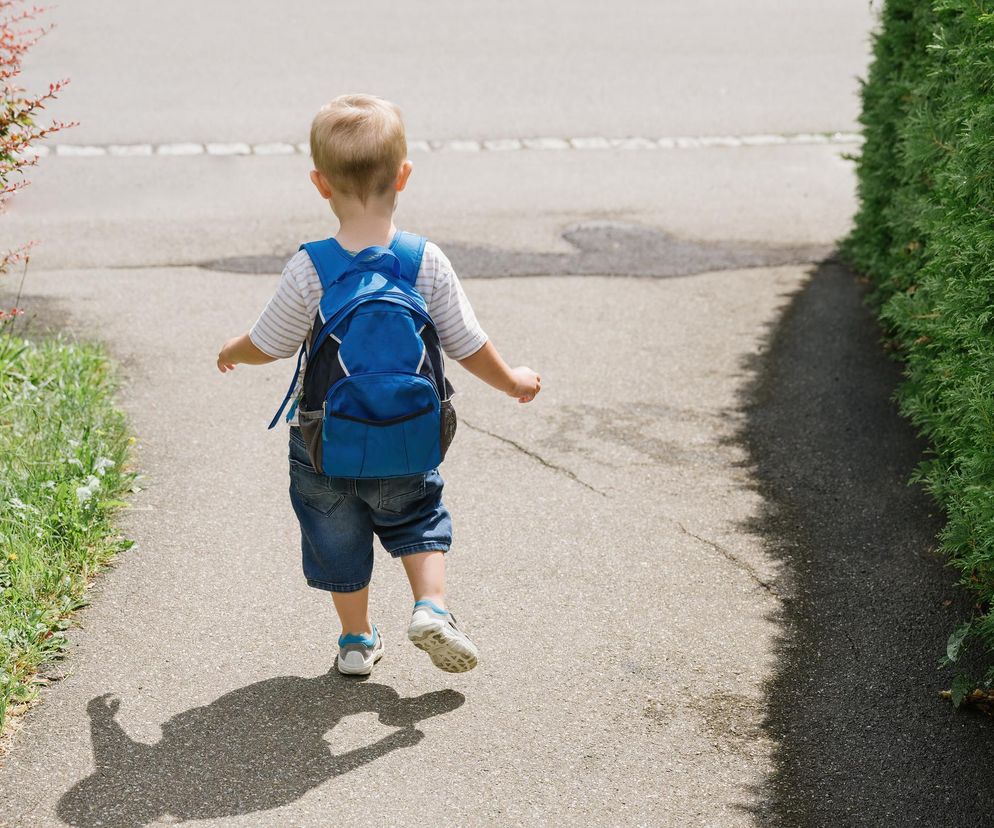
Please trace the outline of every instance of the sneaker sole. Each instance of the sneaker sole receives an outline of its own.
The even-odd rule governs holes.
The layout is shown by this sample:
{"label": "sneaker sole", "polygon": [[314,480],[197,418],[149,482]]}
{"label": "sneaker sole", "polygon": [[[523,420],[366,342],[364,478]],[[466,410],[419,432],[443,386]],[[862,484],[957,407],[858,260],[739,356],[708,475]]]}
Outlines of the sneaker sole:
{"label": "sneaker sole", "polygon": [[408,630],[408,638],[414,645],[428,654],[435,666],[444,671],[452,673],[459,673],[471,670],[477,666],[478,656],[474,650],[459,638],[442,629],[429,627]]}
{"label": "sneaker sole", "polygon": [[340,659],[336,657],[336,663],[338,671],[344,675],[370,675],[374,666],[382,657],[384,653],[384,649],[380,649],[374,656],[371,663],[365,664],[357,668],[351,668],[344,665]]}

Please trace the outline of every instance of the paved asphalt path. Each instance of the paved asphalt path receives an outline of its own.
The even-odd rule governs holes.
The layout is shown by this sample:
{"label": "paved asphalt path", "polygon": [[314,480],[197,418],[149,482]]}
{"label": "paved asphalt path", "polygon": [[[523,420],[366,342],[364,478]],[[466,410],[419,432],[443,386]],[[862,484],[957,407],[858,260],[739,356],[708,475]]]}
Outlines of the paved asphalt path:
{"label": "paved asphalt path", "polygon": [[[10,824],[137,825],[168,816],[234,825],[324,825],[330,820],[380,825],[435,823],[480,824],[748,824],[749,790],[769,771],[769,744],[758,735],[763,681],[771,670],[774,599],[757,582],[773,576],[755,537],[736,528],[758,508],[733,437],[741,355],[754,350],[780,294],[797,284],[796,267],[716,273],[659,281],[581,277],[469,282],[472,296],[493,337],[518,358],[526,356],[552,378],[541,408],[500,401],[469,377],[456,378],[462,427],[445,470],[458,539],[451,557],[451,601],[485,654],[477,671],[454,677],[437,671],[403,636],[410,605],[401,569],[379,555],[372,610],[387,642],[387,654],[359,700],[331,673],[335,624],[329,600],[303,586],[298,570],[296,530],[286,498],[285,436],[264,432],[264,421],[286,379],[287,365],[218,378],[208,356],[219,329],[252,315],[273,287],[274,278],[174,269],[40,273],[32,277],[32,296],[51,297],[85,330],[97,322],[130,378],[124,400],[142,444],[139,459],[148,481],[124,525],[139,544],[100,585],[77,638],[71,677],[48,696],[18,737],[1,778]],[[403,730],[393,691],[406,701],[422,715]],[[115,719],[102,698],[108,692],[122,699]],[[182,298],[206,291],[212,300],[193,305]]]}
{"label": "paved asphalt path", "polygon": [[[40,237],[24,303],[72,330],[104,340],[121,365],[145,488],[122,518],[137,546],[97,583],[60,681],[26,717],[0,770],[0,825],[136,826],[198,819],[209,825],[425,824],[756,825],[784,767],[784,733],[764,725],[784,631],[782,595],[791,562],[770,550],[767,497],[751,465],[745,409],[769,326],[847,225],[853,208],[852,173],[839,145],[412,153],[417,171],[398,218],[454,250],[466,284],[485,326],[510,359],[539,368],[547,385],[536,405],[521,407],[456,374],[461,429],[444,470],[458,537],[451,558],[451,602],[482,649],[481,666],[468,676],[442,675],[402,638],[410,603],[399,567],[380,554],[372,602],[388,651],[370,682],[346,682],[331,672],[335,624],[328,600],[302,585],[295,528],[285,493],[285,435],[263,430],[290,370],[287,364],[217,376],[212,358],[221,339],[249,326],[276,283],[273,262],[302,240],[334,231],[326,211],[308,190],[304,156],[47,158],[4,224],[11,238]],[[74,76],[59,112],[82,118],[72,143],[300,141],[315,107],[336,92],[363,87],[398,99],[416,139],[734,135],[853,129],[872,16],[866,3],[665,3],[471,5],[444,3],[404,11],[376,2],[328,16],[327,5],[308,1],[274,16],[255,4],[101,3],[55,10],[60,27],[37,52],[31,77]]]}
{"label": "paved asphalt path", "polygon": [[828,261],[793,299],[754,365],[758,374],[745,393],[747,419],[742,433],[765,505],[751,528],[767,538],[766,549],[785,565],[783,586],[791,598],[782,608],[783,633],[776,672],[767,689],[772,701],[765,731],[775,742],[775,772],[760,804],[761,821],[777,825],[855,825],[990,826],[994,796],[986,763],[992,732],[990,717],[955,710],[937,698],[939,687],[949,687],[955,670],[937,668],[948,634],[969,612],[969,601],[935,547],[942,521],[933,501],[919,487],[906,485],[924,450],[909,424],[899,417],[892,398],[901,370],[880,348],[880,331],[864,302],[865,290],[849,270]]}

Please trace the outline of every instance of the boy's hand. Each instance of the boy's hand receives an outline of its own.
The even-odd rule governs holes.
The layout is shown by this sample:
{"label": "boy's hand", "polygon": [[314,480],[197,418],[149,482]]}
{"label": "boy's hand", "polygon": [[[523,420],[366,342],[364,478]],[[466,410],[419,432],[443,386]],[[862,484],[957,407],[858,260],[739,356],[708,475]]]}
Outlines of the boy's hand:
{"label": "boy's hand", "polygon": [[517,399],[521,403],[531,402],[541,389],[541,377],[525,365],[514,369],[509,368],[500,355],[491,341],[487,341],[479,350],[469,356],[459,360],[460,364],[470,372],[491,386]]}
{"label": "boy's hand", "polygon": [[253,344],[248,334],[244,334],[227,341],[222,347],[217,357],[217,369],[222,373],[233,370],[237,364],[261,365],[275,361],[276,357],[268,355]]}
{"label": "boy's hand", "polygon": [[517,398],[519,403],[526,403],[532,401],[541,389],[541,379],[539,375],[528,367],[523,366],[510,370],[515,385],[506,392],[511,396]]}
{"label": "boy's hand", "polygon": [[237,362],[232,352],[234,351],[240,337],[236,337],[227,341],[220,350],[217,357],[217,364],[218,370],[222,373],[229,371],[234,370]]}

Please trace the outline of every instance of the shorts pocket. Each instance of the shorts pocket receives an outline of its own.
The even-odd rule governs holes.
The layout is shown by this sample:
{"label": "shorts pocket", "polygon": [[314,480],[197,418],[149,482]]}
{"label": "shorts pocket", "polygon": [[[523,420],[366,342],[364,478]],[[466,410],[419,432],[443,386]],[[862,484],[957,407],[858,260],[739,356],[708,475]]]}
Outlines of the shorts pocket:
{"label": "shorts pocket", "polygon": [[290,463],[290,482],[291,496],[296,496],[302,503],[326,516],[333,514],[344,501],[346,496],[332,487],[330,479],[316,472],[310,467],[291,458]]}
{"label": "shorts pocket", "polygon": [[379,480],[379,510],[396,514],[401,514],[408,510],[410,506],[423,498],[425,491],[425,474],[418,474],[409,476],[384,479]]}

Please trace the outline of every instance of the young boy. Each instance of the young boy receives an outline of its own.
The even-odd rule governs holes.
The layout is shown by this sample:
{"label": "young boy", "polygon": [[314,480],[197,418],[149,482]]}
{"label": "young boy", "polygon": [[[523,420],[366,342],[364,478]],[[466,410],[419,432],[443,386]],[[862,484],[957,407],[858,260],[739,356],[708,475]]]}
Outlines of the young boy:
{"label": "young boy", "polygon": [[[401,558],[416,602],[407,636],[443,670],[458,673],[475,667],[479,653],[445,606],[445,555],[451,544],[451,519],[441,499],[443,483],[437,469],[424,474],[375,480],[326,477],[314,470],[295,418],[291,421],[289,442],[290,498],[301,527],[304,574],[309,585],[330,591],[342,626],[337,667],[344,674],[368,675],[383,653],[382,637],[368,615],[368,592],[373,563],[373,533],[392,556]],[[389,246],[399,232],[392,221],[399,193],[405,189],[412,171],[400,111],[387,101],[368,95],[341,95],[319,111],[311,125],[310,144],[314,168],[309,177],[321,197],[328,201],[340,224],[335,239],[348,256],[371,246]],[[426,243],[415,287],[423,297],[445,353],[483,381],[525,404],[540,392],[540,376],[527,367],[509,368],[480,326],[449,261],[436,245]],[[216,365],[223,374],[240,364],[263,364],[295,355],[310,331],[322,296],[321,281],[307,251],[301,250],[287,264],[276,292],[250,331],[223,344]]]}

